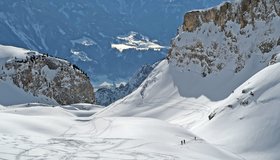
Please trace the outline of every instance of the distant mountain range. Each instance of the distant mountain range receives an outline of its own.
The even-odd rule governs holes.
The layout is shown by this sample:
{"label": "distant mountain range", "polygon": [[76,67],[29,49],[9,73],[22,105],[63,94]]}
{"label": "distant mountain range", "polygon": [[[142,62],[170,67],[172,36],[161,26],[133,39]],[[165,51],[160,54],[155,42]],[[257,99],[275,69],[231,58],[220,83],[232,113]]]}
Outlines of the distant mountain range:
{"label": "distant mountain range", "polygon": [[110,84],[106,86],[102,86],[96,90],[95,94],[96,98],[96,104],[104,106],[107,106],[116,101],[130,94],[131,93],[141,85],[142,83],[149,75],[157,65],[158,63],[153,64],[155,65],[145,65],[140,68],[128,81],[128,82],[124,84],[120,84],[118,87],[116,84],[110,85]]}
{"label": "distant mountain range", "polygon": [[[74,0],[48,1],[27,0],[19,1],[2,0],[0,3],[0,44],[16,46],[54,55],[64,58],[76,64],[86,71],[94,84],[99,84],[105,81],[112,82],[116,82],[128,79],[137,70],[144,64],[152,64],[165,56],[171,39],[176,33],[175,29],[182,21],[182,17],[186,11],[193,9],[204,8],[215,5],[223,0],[186,0],[184,1],[176,0],[86,0],[79,2]],[[132,37],[132,39],[128,39],[124,37]]]}

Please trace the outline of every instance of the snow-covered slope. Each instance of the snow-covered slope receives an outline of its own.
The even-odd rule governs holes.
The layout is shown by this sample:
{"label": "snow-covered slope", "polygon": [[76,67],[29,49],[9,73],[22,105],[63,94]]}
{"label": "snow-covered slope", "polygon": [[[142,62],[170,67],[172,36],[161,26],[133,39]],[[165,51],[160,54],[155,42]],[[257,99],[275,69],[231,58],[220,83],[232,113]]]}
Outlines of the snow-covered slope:
{"label": "snow-covered slope", "polygon": [[0,45],[0,57],[2,61],[2,59],[5,60],[12,58],[10,57],[15,57],[22,58],[22,59],[26,57],[26,54],[24,54],[28,51],[24,49],[11,46],[8,46]]}
{"label": "snow-covered slope", "polygon": [[178,35],[174,39],[172,42],[172,48],[169,53],[168,57],[171,62],[187,70],[198,72],[205,76],[214,72],[219,72],[229,65],[228,69],[232,70],[236,73],[240,71],[249,63],[248,60],[252,58],[259,57],[260,62],[256,61],[254,63],[264,63],[265,66],[280,50],[280,27],[280,4],[278,0],[268,0],[264,1],[252,0],[241,0],[234,3],[226,2],[217,7],[208,10],[192,11],[185,14],[183,25],[179,27]]}
{"label": "snow-covered slope", "polygon": [[[25,106],[17,106],[21,108],[14,108],[0,110],[0,157],[3,159],[67,159],[100,159],[105,160],[118,159],[122,160],[131,159],[143,160],[147,159],[152,160],[161,160],[174,159],[178,160],[193,159],[204,159],[213,160],[222,159],[235,160],[242,159],[235,155],[215,147],[201,139],[194,140],[194,135],[184,129],[159,120],[148,118],[126,117],[110,117],[94,118],[89,115],[85,117],[83,112],[91,112],[91,110],[87,111],[83,110],[76,110],[75,114],[72,114],[72,110],[64,109],[60,107],[42,106],[38,105],[33,107],[23,108]],[[180,144],[183,138],[186,142],[185,146]],[[77,106],[83,106],[83,103]]]}
{"label": "snow-covered slope", "polygon": [[45,96],[41,95],[35,96],[31,93],[29,93],[18,87],[14,84],[11,82],[4,81],[0,80],[0,104],[6,106],[16,104],[28,103],[33,102],[37,102],[51,104],[57,104],[57,102],[55,100]]}
{"label": "snow-covered slope", "polygon": [[[279,20],[278,12],[279,6],[278,2],[273,0],[266,2],[268,3],[254,1],[254,5],[247,10],[242,10],[242,14],[250,13],[250,15],[255,15],[249,11],[256,12],[255,21],[242,26],[241,22],[234,19],[224,19],[226,25],[222,30],[220,24],[216,23],[216,19],[206,19],[209,21],[199,21],[211,13],[222,13],[230,17],[231,14],[237,13],[236,19],[240,14],[240,8],[244,8],[250,1],[245,0],[233,3],[224,3],[219,7],[204,11],[198,11],[187,13],[185,17],[189,17],[190,21],[198,22],[199,25],[191,31],[186,30],[181,30],[174,40],[169,55],[168,60],[164,60],[150,75],[134,93],[111,105],[103,114],[106,115],[128,115],[149,116],[166,119],[175,116],[174,112],[183,115],[179,110],[185,112],[184,107],[191,106],[193,103],[204,108],[209,108],[209,102],[214,102],[222,100],[228,96],[239,86],[256,73],[270,64],[274,63],[280,50],[280,46],[276,43],[280,30],[278,26]],[[268,52],[263,52],[259,44],[271,40],[273,42]],[[236,42],[221,37],[228,32],[237,36]],[[212,42],[217,42],[217,46],[213,48],[205,47]],[[238,49],[239,53],[233,53],[229,46]],[[224,10],[225,6],[232,9],[230,11]],[[191,46],[198,41],[200,45]],[[207,29],[204,33],[204,25]],[[189,22],[186,18],[184,23]],[[263,7],[268,7],[264,11]],[[207,32],[212,35],[207,36]],[[189,104],[183,102],[187,100]],[[250,56],[246,55],[250,52]],[[203,34],[198,33],[203,32]]]}
{"label": "snow-covered slope", "polygon": [[[211,105],[226,98],[238,87],[255,73],[265,66],[260,63],[256,63],[251,59],[246,67],[242,71],[237,74],[230,70],[225,69],[219,73],[211,74],[206,77],[202,77],[200,73],[189,71],[185,71],[171,64],[169,64],[167,60],[162,61],[151,73],[147,79],[140,85],[140,87],[131,94],[120,100],[112,104],[99,115],[106,116],[114,116],[118,115],[127,116],[145,116],[157,118],[170,121],[174,121],[182,119],[186,119],[181,124],[187,127],[193,126],[195,121],[200,121],[202,117],[208,120],[208,116],[211,112]],[[185,116],[187,115],[192,117]]]}
{"label": "snow-covered slope", "polygon": [[[207,159],[220,160],[230,159],[241,160],[278,160],[280,147],[279,134],[280,111],[279,107],[280,78],[279,47],[277,38],[280,29],[275,25],[279,23],[279,1],[273,0],[264,1],[252,0],[241,0],[232,5],[227,3],[213,10],[194,12],[193,17],[187,14],[187,20],[193,18],[190,24],[186,21],[173,42],[168,58],[159,63],[144,82],[131,94],[99,111],[93,110],[80,110],[89,107],[82,104],[59,107],[41,106],[26,108],[0,108],[0,119],[1,157],[8,159],[34,158],[43,159],[146,159],[198,159],[203,160]],[[223,37],[226,29],[231,30],[231,34],[239,35],[232,39],[221,41],[211,48],[207,44],[219,39],[216,35]],[[209,34],[216,31],[211,37],[204,36],[200,33],[202,26],[210,27]],[[253,23],[246,18],[252,19],[252,15],[256,16]],[[181,145],[181,140],[186,140],[186,144]],[[252,48],[252,54],[248,48],[248,43]],[[225,12],[224,7],[231,10]],[[233,17],[227,18],[233,12]],[[203,40],[201,43],[195,40]]]}
{"label": "snow-covered slope", "polygon": [[[280,92],[279,83],[279,59],[280,47],[278,43],[279,35],[279,2],[274,0],[266,1],[255,1],[243,0],[232,4],[226,3],[216,8],[204,11],[195,11],[187,14],[184,24],[173,42],[168,58],[159,64],[137,90],[124,98],[112,104],[107,108],[97,114],[98,117],[109,116],[129,116],[157,118],[186,128],[216,147],[238,155],[240,159],[257,159],[276,160],[280,157],[278,152],[280,145],[278,134],[279,130],[279,96],[276,94]],[[232,17],[228,19],[210,19],[217,13]],[[200,24],[189,31],[185,26],[187,22]],[[235,38],[226,38],[228,31]],[[232,10],[224,10],[225,6]],[[249,21],[253,14],[253,22]],[[240,14],[243,19],[237,19]],[[252,6],[246,6],[252,2]]]}
{"label": "snow-covered slope", "polygon": [[280,132],[280,111],[279,106],[280,102],[280,98],[279,94],[280,90],[280,62],[267,67],[249,79],[239,87],[226,99],[216,104],[216,109],[212,112],[213,118],[202,125],[194,129],[195,133],[210,141],[212,144],[223,145],[223,147],[240,154],[247,159],[267,159],[265,160],[274,159],[274,160],[279,159],[280,156],[278,152],[280,148],[280,138],[278,133]]}
{"label": "snow-covered slope", "polygon": [[251,77],[252,69],[256,69],[254,65],[245,67],[242,71],[237,74],[231,71],[222,71],[218,74],[212,74],[202,79],[201,74],[190,72],[185,73],[164,61],[159,64],[146,81],[134,92],[130,95],[114,103],[104,110],[97,114],[98,117],[109,116],[123,116],[150,117],[164,120],[168,122],[182,126],[192,131],[210,143],[219,148],[234,153],[247,159],[256,159],[277,160],[279,156],[278,152],[280,145],[278,134],[279,130],[279,104],[280,98],[278,94],[280,92],[279,83],[280,85],[279,71],[280,63],[274,64],[265,68],[248,80],[245,77]]}
{"label": "snow-covered slope", "polygon": [[21,103],[38,102],[56,104],[70,104],[80,102],[94,103],[94,95],[93,88],[88,77],[80,70],[75,66],[64,60],[37,53],[37,52],[9,46],[0,45],[0,104],[5,105],[19,104]]}

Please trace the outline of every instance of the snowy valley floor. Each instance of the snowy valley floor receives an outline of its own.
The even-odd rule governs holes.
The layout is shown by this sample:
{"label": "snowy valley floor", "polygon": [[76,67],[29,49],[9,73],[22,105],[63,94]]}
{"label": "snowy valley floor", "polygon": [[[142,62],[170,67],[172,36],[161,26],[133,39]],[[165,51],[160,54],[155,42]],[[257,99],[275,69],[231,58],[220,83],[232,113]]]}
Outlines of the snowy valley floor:
{"label": "snowy valley floor", "polygon": [[[48,159],[74,159],[78,160],[89,159],[112,160],[245,160],[279,160],[280,138],[280,125],[279,121],[280,113],[279,105],[280,101],[280,63],[268,66],[258,72],[253,76],[249,75],[244,78],[247,72],[236,75],[235,83],[227,83],[230,72],[226,72],[204,78],[192,73],[183,74],[163,60],[139,88],[129,95],[104,109],[99,106],[86,104],[78,104],[67,106],[52,106],[41,104],[25,104],[14,106],[0,106],[0,160]],[[181,140],[186,140],[186,144],[181,145]],[[211,121],[208,116],[212,115]],[[225,84],[221,88],[220,84]]]}
{"label": "snowy valley floor", "polygon": [[[119,159],[126,160],[166,160],[205,159],[209,160],[213,159],[243,159],[243,158],[216,147],[199,138],[194,141],[194,135],[185,129],[160,120],[150,118],[130,117],[94,117],[94,113],[101,109],[89,105],[83,104],[61,108],[36,104],[28,105],[13,106],[6,108],[1,108],[0,113],[0,159],[5,160],[18,159],[16,160],[31,159],[90,159],[113,160]],[[179,142],[185,138],[186,144],[182,146]]]}

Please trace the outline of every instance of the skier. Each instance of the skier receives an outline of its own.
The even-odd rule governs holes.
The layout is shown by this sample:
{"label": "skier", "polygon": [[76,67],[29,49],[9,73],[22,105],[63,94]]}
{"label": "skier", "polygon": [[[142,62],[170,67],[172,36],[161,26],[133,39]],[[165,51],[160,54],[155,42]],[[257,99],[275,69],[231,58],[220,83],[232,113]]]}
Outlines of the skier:
{"label": "skier", "polygon": [[254,94],[251,90],[250,95],[253,96],[254,96]]}

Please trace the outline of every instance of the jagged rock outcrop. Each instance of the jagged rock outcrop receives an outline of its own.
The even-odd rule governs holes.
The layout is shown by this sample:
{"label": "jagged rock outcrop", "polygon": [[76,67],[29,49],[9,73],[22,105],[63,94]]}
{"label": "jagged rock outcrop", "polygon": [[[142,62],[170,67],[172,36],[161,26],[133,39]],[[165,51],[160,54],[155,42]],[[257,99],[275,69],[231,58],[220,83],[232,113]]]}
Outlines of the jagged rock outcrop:
{"label": "jagged rock outcrop", "polygon": [[95,103],[94,91],[89,79],[85,73],[80,70],[77,66],[73,65],[68,62],[64,60],[33,52],[26,53],[26,58],[18,58],[16,57],[5,62],[3,66],[0,69],[0,76],[1,80],[8,80],[12,81],[15,85],[23,89],[24,91],[32,93],[34,96],[43,95],[50,98],[55,100],[58,104],[65,104],[82,103],[80,102],[89,103]]}
{"label": "jagged rock outcrop", "polygon": [[156,67],[157,63],[153,65],[143,65],[129,80],[125,85],[121,84],[120,86],[112,85],[114,86],[103,87],[98,89],[95,94],[96,96],[96,103],[100,105],[107,106],[116,101],[126,96],[131,93],[140,86],[143,81],[145,80],[155,67]]}
{"label": "jagged rock outcrop", "polygon": [[224,29],[228,21],[234,21],[240,24],[240,27],[243,28],[248,24],[254,25],[256,21],[268,21],[272,19],[276,15],[271,13],[275,12],[280,17],[280,2],[277,0],[243,0],[238,4],[233,4],[227,1],[218,8],[213,8],[208,10],[202,11],[195,11],[186,13],[184,17],[183,31],[189,31],[191,32],[195,30],[199,27],[204,23],[214,22],[217,25]]}
{"label": "jagged rock outcrop", "polygon": [[169,61],[177,65],[202,74],[203,77],[213,72],[217,72],[227,67],[237,73],[243,69],[248,59],[255,58],[260,62],[268,64],[273,55],[279,52],[280,42],[280,0],[241,0],[233,3],[225,2],[218,7],[206,10],[192,11],[185,14],[183,24],[178,30],[178,35],[172,40],[172,47],[168,55]]}

